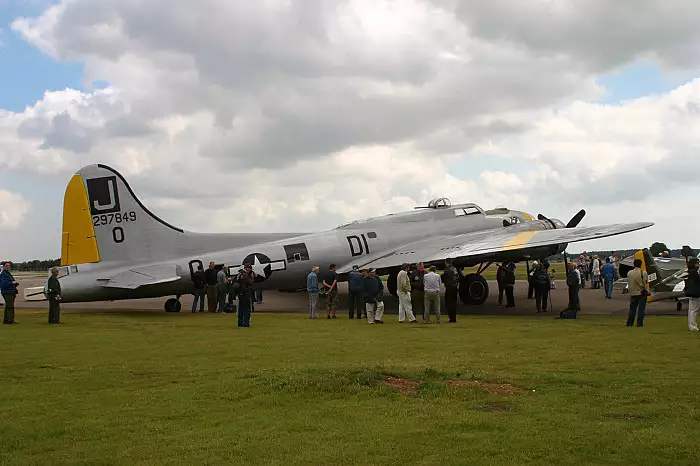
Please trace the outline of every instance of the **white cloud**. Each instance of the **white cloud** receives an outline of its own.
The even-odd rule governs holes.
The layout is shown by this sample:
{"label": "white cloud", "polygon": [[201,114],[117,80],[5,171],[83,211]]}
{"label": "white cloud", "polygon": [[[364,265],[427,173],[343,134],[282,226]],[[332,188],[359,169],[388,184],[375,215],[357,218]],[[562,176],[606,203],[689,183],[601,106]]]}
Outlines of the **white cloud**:
{"label": "white cloud", "polygon": [[[648,206],[683,213],[683,206],[657,203],[679,184],[690,182],[698,167],[700,84],[696,80],[669,93],[612,106],[595,103],[606,91],[595,83],[599,74],[651,56],[667,67],[698,68],[700,29],[690,25],[697,2],[675,2],[684,9],[660,8],[653,2],[635,1],[635,13],[602,1],[576,2],[566,0],[502,5],[502,0],[466,3],[449,0],[331,0],[199,1],[196,6],[187,2],[103,0],[67,0],[48,7],[39,18],[17,18],[11,28],[50,56],[85,63],[86,81],[105,80],[111,86],[93,92],[70,90],[51,92],[21,113],[0,112],[0,169],[42,179],[63,179],[86,163],[104,162],[122,171],[145,202],[169,221],[198,231],[306,231],[332,227],[350,220],[413,207],[439,195],[492,207],[500,204],[561,217],[565,221],[582,206],[590,212],[585,222],[666,219]],[[666,222],[640,238],[680,237]],[[498,168],[473,163],[487,154]],[[470,176],[465,180],[453,175],[454,166]],[[54,225],[56,249],[60,243],[59,225]]]}
{"label": "white cloud", "polygon": [[[29,211],[31,204],[27,201],[19,194],[5,190],[0,189],[0,204],[2,208],[0,211],[0,230],[6,230],[17,229],[21,227],[24,221],[25,217]],[[9,246],[5,243],[5,247]]]}

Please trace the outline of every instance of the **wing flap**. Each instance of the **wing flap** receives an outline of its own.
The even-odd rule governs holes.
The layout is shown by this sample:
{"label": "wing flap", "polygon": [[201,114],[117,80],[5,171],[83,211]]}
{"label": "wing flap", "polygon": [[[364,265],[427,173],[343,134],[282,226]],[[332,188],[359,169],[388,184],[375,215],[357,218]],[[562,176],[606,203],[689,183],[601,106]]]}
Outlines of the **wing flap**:
{"label": "wing flap", "polygon": [[[571,243],[618,235],[650,227],[654,224],[646,221],[628,224],[617,224],[587,227],[567,228],[543,230],[523,230],[517,226],[496,230],[487,230],[448,237],[433,237],[401,247],[380,256],[368,257],[362,267],[370,267],[380,269],[398,266],[405,262],[409,263],[422,262],[434,262],[449,258],[454,259],[479,256],[487,260],[497,261],[504,253],[537,247]],[[338,269],[338,273],[347,273],[356,261]]]}
{"label": "wing flap", "polygon": [[180,272],[180,268],[174,264],[159,264],[129,269],[114,276],[100,280],[105,282],[101,285],[107,288],[130,289],[136,289],[145,286],[149,286],[177,281],[181,279]]}

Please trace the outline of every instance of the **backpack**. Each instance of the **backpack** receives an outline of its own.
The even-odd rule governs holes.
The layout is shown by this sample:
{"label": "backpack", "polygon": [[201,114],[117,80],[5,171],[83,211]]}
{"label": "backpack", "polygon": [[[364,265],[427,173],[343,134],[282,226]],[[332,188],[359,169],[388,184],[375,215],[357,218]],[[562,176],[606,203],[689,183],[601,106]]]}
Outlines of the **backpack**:
{"label": "backpack", "polygon": [[550,284],[549,278],[547,274],[545,272],[541,271],[535,274],[535,285],[537,285],[541,288],[549,288]]}
{"label": "backpack", "polygon": [[225,303],[223,308],[223,312],[226,313],[235,313],[236,311],[236,306],[230,303]]}
{"label": "backpack", "polygon": [[560,312],[560,318],[563,319],[576,319],[576,311],[571,309],[567,309]]}
{"label": "backpack", "polygon": [[566,282],[568,286],[575,286],[580,284],[576,273],[573,269],[567,273],[567,275]]}

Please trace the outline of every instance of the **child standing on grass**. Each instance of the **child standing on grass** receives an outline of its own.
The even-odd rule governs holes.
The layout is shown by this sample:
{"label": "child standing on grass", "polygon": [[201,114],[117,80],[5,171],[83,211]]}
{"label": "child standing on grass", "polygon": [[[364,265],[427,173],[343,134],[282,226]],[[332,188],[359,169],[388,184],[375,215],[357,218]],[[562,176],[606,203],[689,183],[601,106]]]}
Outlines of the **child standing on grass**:
{"label": "child standing on grass", "polygon": [[555,281],[556,273],[554,268],[551,268],[549,274],[548,274],[550,282],[550,289],[554,290],[556,286],[555,285]]}

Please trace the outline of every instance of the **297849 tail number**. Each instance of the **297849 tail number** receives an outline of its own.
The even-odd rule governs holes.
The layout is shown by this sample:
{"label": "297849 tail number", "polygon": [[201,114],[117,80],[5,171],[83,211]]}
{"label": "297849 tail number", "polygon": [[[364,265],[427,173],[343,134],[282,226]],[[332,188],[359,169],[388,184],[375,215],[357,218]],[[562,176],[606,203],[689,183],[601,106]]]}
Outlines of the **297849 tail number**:
{"label": "297849 tail number", "polygon": [[93,226],[97,226],[115,224],[133,222],[137,219],[135,211],[121,212],[107,214],[97,215],[92,215]]}

